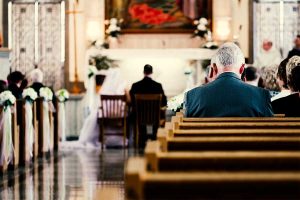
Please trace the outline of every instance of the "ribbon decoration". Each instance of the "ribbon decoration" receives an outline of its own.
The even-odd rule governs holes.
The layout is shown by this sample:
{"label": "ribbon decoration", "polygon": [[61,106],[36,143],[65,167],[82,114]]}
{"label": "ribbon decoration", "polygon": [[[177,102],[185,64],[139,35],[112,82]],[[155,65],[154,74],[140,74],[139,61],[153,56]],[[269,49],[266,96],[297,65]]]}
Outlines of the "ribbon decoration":
{"label": "ribbon decoration", "polygon": [[14,150],[12,136],[12,114],[11,107],[9,106],[5,106],[2,114],[0,124],[0,128],[1,126],[3,131],[2,138],[2,145],[0,159],[0,164],[3,165],[5,161],[8,164],[12,161],[13,157]]}
{"label": "ribbon decoration", "polygon": [[26,131],[25,129],[26,141],[27,141],[26,145],[29,145],[29,151],[30,157],[33,157],[33,153],[34,135],[33,119],[32,104],[32,103],[28,101],[26,101],[25,106],[25,115],[26,115],[25,119],[25,123]]}
{"label": "ribbon decoration", "polygon": [[50,127],[49,110],[49,103],[47,101],[43,101],[43,132],[44,130],[43,141],[44,146],[43,149],[45,151],[49,151],[51,147],[50,140]]}
{"label": "ribbon decoration", "polygon": [[59,134],[61,137],[61,141],[66,141],[66,132],[65,134],[66,127],[65,129],[66,125],[65,108],[65,104],[63,102],[59,102],[58,105],[58,114],[59,124],[58,122],[59,126]]}

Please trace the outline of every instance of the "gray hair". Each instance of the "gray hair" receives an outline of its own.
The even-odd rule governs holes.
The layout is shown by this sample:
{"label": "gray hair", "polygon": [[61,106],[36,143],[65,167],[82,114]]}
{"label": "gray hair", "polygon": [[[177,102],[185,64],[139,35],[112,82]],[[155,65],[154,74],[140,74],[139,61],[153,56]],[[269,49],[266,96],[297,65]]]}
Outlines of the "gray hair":
{"label": "gray hair", "polygon": [[30,72],[30,78],[33,83],[36,82],[41,82],[39,83],[43,82],[43,72],[39,69],[38,68],[33,70]]}
{"label": "gray hair", "polygon": [[292,73],[293,69],[297,67],[298,66],[300,66],[300,56],[294,56],[290,58],[286,66],[286,70],[287,82],[289,87],[294,87],[292,85],[293,80],[291,80],[292,78]]}
{"label": "gray hair", "polygon": [[245,63],[245,58],[240,48],[235,44],[231,42],[226,42],[228,43],[224,43],[219,49],[216,54],[216,63],[218,67],[228,67],[237,68],[241,67],[241,65]]}

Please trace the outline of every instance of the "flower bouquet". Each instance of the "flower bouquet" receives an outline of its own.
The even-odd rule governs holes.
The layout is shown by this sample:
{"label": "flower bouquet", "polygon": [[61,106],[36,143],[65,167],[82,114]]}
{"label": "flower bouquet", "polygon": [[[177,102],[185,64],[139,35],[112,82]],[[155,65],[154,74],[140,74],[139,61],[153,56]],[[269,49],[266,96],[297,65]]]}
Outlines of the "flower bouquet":
{"label": "flower bouquet", "polygon": [[51,101],[53,98],[53,94],[51,90],[49,90],[51,89],[47,87],[43,87],[39,90],[40,96],[41,97],[45,98],[44,99],[44,101]]}
{"label": "flower bouquet", "polygon": [[61,89],[57,91],[56,94],[58,101],[63,103],[64,102],[68,100],[69,98],[69,92],[65,89]]}
{"label": "flower bouquet", "polygon": [[15,96],[10,92],[12,91],[5,91],[1,93],[0,96],[0,105],[3,105],[4,107],[11,106],[15,104],[16,100]]}
{"label": "flower bouquet", "polygon": [[119,27],[119,23],[123,22],[121,21],[123,20],[119,20],[115,18],[111,18],[110,20],[107,20],[106,19],[105,24],[109,26],[108,27],[105,32],[107,35],[108,36],[116,38],[121,34],[121,28]]}
{"label": "flower bouquet", "polygon": [[183,110],[183,106],[184,98],[185,93],[182,93],[178,95],[171,98],[167,103],[167,108],[175,112],[177,112],[181,110],[182,108]]}
{"label": "flower bouquet", "polygon": [[38,95],[37,94],[33,88],[28,88],[24,89],[24,90],[22,94],[22,97],[27,101],[31,102],[31,103],[36,99]]}
{"label": "flower bouquet", "polygon": [[205,18],[199,18],[201,19],[197,20],[194,21],[194,25],[196,25],[196,30],[194,32],[193,37],[200,37],[206,39],[209,34],[211,35],[211,33],[209,29],[208,28],[208,20]]}

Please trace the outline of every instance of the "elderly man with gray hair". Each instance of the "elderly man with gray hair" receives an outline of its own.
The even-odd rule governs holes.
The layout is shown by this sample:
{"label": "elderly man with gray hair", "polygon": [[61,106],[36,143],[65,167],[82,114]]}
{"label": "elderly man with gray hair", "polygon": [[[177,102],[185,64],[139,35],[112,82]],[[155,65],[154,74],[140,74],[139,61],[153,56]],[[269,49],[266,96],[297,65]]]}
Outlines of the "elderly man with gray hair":
{"label": "elderly man with gray hair", "polygon": [[245,83],[240,79],[240,77],[244,69],[245,58],[239,47],[233,43],[224,43],[216,53],[216,65],[211,66],[214,74],[216,74],[216,79],[212,82],[203,86],[194,89],[187,92],[185,98],[185,105],[186,111],[185,113],[186,117],[268,117],[273,116],[273,113],[270,100],[270,95],[268,91]]}
{"label": "elderly man with gray hair", "polygon": [[39,92],[40,88],[44,87],[43,82],[42,84],[43,80],[43,73],[40,69],[36,68],[37,69],[32,70],[29,75],[29,80],[31,84],[31,86],[30,87],[34,89],[37,93],[39,96]]}

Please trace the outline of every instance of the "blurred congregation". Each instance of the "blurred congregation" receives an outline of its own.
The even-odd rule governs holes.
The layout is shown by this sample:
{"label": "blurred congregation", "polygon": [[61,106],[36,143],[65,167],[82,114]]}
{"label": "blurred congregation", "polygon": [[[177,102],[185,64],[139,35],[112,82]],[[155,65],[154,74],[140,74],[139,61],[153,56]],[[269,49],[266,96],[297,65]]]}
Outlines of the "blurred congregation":
{"label": "blurred congregation", "polygon": [[151,200],[174,199],[300,199],[300,0],[163,0],[159,1],[149,0],[0,0],[0,199],[43,199],[47,200],[64,199]]}

